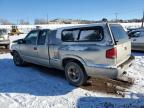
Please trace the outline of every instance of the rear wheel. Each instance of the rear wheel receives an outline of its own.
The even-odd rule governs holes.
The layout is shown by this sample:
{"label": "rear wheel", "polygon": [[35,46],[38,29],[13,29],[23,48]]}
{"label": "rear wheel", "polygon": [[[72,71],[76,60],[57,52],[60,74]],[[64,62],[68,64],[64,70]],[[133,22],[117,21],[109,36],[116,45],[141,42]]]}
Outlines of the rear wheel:
{"label": "rear wheel", "polygon": [[80,86],[84,84],[87,80],[87,76],[84,70],[78,63],[70,61],[71,62],[66,63],[65,69],[65,73],[66,77],[70,84],[74,85],[75,86]]}
{"label": "rear wheel", "polygon": [[22,59],[18,53],[19,52],[14,51],[13,54],[13,60],[15,65],[18,66],[24,66],[25,65],[25,61]]}

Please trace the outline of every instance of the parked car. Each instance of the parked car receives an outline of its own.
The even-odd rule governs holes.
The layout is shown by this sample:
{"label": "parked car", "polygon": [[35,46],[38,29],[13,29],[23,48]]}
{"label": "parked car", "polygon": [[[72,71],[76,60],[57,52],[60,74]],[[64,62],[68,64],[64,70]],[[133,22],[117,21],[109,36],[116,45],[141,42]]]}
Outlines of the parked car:
{"label": "parked car", "polygon": [[85,83],[89,77],[107,77],[115,79],[126,80],[125,74],[127,73],[126,69],[128,69],[132,64],[134,58],[131,54],[131,41],[128,37],[127,34],[120,25],[116,24],[101,23],[99,24],[95,24],[83,25],[79,26],[65,27],[54,30],[45,29],[39,30],[33,30],[23,39],[15,41],[11,48],[11,52],[15,65],[19,66],[23,66],[27,62],[45,66],[52,68],[56,68],[58,69],[65,70],[66,77],[70,84],[77,86],[79,86]]}
{"label": "parked car", "polygon": [[132,43],[132,50],[135,50],[144,51],[144,29],[135,29],[137,30],[133,30],[128,33],[128,35],[131,39]]}
{"label": "parked car", "polygon": [[0,29],[0,46],[6,46],[4,47],[9,48],[10,41],[9,38],[8,34],[6,29]]}

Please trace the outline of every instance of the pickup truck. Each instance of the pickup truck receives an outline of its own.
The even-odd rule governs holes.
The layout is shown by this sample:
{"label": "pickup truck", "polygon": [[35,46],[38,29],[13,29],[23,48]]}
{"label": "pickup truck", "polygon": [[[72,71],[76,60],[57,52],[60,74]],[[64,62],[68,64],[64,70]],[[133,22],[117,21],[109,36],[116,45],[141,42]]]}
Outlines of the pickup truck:
{"label": "pickup truck", "polygon": [[131,40],[129,39],[127,34],[119,24],[98,23],[100,24],[92,24],[75,26],[58,28],[59,29],[45,29],[33,30],[23,39],[15,41],[11,47],[11,53],[13,56],[13,60],[16,66],[22,66],[28,62],[48,67],[52,68],[56,68],[65,71],[66,78],[71,85],[79,86],[85,83],[89,77],[105,77],[122,80],[126,81],[128,79],[124,76],[127,74],[127,69],[133,65],[134,58],[131,54]]}

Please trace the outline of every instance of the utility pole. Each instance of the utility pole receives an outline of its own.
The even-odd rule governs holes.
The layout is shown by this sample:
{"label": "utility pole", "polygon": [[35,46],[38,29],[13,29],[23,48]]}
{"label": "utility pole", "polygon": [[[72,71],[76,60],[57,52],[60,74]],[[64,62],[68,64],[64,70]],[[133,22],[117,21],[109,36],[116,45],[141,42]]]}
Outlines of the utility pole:
{"label": "utility pole", "polygon": [[17,18],[17,26],[19,24],[19,20]]}
{"label": "utility pole", "polygon": [[48,25],[49,21],[48,23],[49,20],[48,17],[48,13],[46,17],[47,21],[46,19]]}
{"label": "utility pole", "polygon": [[143,13],[142,24],[141,28],[144,28],[144,10]]}
{"label": "utility pole", "polygon": [[116,23],[118,20],[118,13],[115,13]]}

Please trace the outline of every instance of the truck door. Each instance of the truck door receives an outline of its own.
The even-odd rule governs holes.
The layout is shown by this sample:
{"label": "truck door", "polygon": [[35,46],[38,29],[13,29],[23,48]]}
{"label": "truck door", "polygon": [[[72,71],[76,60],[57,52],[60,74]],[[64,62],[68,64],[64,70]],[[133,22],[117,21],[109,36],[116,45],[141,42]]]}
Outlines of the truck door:
{"label": "truck door", "polygon": [[39,34],[39,31],[31,31],[26,37],[24,40],[25,40],[25,43],[20,45],[20,52],[24,59],[24,60],[34,63],[37,61],[37,48],[35,47],[37,47],[36,43],[38,34]]}

